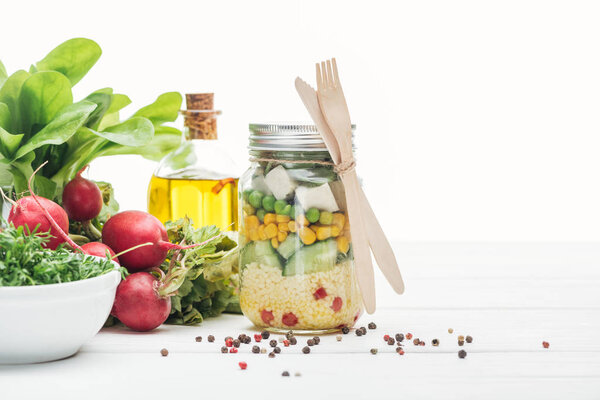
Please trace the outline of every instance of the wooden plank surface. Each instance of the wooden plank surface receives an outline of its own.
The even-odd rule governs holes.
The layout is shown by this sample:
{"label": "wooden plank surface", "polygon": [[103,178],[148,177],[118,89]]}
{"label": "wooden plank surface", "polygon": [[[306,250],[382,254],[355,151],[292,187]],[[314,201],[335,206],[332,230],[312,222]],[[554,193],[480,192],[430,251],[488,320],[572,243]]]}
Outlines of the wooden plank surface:
{"label": "wooden plank surface", "polygon": [[[122,328],[104,329],[75,356],[58,362],[21,366],[0,366],[0,399],[55,398],[67,399],[146,398],[184,397],[265,398],[304,399],[308,398],[423,399],[513,398],[544,399],[600,399],[600,244],[568,244],[401,244],[396,247],[407,283],[407,294],[399,297],[385,287],[379,274],[379,310],[373,315],[363,315],[357,326],[373,321],[379,326],[362,338],[350,333],[337,342],[335,335],[324,336],[308,356],[300,352],[307,338],[298,336],[299,345],[286,348],[274,359],[250,353],[250,345],[242,345],[238,354],[220,354],[224,336],[257,332],[243,316],[228,315],[208,320],[198,327],[164,326],[152,333],[135,333]],[[427,342],[423,347],[404,341],[406,355],[395,354],[395,347],[383,343],[382,335],[409,332]],[[455,338],[460,334],[473,336],[473,343],[459,347]],[[242,372],[236,364],[246,360],[249,369]],[[169,357],[160,357],[159,350],[164,347],[170,350]],[[459,348],[468,351],[465,360],[457,357]],[[208,334],[216,335],[216,343],[206,343]],[[437,348],[430,344],[435,337],[441,342]],[[289,379],[280,376],[287,369],[292,375]],[[196,335],[204,336],[203,342],[195,343]],[[544,340],[550,343],[549,350],[541,347]],[[378,348],[377,356],[370,354],[370,348]]]}

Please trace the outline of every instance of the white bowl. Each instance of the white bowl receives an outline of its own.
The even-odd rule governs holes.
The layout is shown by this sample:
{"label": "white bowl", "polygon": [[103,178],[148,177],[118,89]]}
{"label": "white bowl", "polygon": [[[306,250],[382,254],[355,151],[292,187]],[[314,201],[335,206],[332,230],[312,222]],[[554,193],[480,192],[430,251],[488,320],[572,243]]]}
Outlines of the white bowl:
{"label": "white bowl", "polygon": [[41,362],[61,359],[74,354],[101,329],[111,310],[115,297],[116,289],[121,279],[121,273],[116,270],[100,276],[73,282],[34,286],[8,287],[0,287],[0,364],[16,364]]}

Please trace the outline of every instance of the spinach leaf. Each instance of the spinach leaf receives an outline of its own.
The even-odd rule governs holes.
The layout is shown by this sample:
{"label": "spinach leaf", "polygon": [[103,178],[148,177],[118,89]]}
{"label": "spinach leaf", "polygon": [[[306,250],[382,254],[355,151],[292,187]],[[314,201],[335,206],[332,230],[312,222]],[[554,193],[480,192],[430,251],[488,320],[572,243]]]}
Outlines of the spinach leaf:
{"label": "spinach leaf", "polygon": [[59,72],[68,78],[72,87],[81,80],[94,65],[100,57],[103,52],[97,43],[89,39],[81,38],[75,38],[66,41],[58,46],[54,49],[40,61],[36,63],[35,68],[39,71],[55,71]]}
{"label": "spinach leaf", "polygon": [[70,105],[63,109],[52,121],[36,134],[22,146],[21,146],[14,157],[17,159],[44,145],[49,144],[59,145],[67,141],[83,124],[96,107],[96,104],[85,100]]}
{"label": "spinach leaf", "polygon": [[108,127],[107,129],[101,132],[94,131],[95,134],[112,142],[125,146],[142,146],[150,143],[153,138],[154,132],[154,127],[148,119],[140,117],[133,117],[119,124]]}
{"label": "spinach leaf", "polygon": [[182,101],[182,95],[176,92],[168,92],[159,96],[155,102],[142,108],[136,112],[133,116],[139,116],[148,118],[154,125],[159,125],[165,122],[173,121],[177,118]]}
{"label": "spinach leaf", "polygon": [[94,92],[85,98],[85,100],[95,103],[97,106],[95,110],[91,113],[86,122],[85,125],[86,126],[93,129],[97,129],[102,119],[106,113],[109,109],[112,101],[112,95],[110,94],[98,92]]}
{"label": "spinach leaf", "polygon": [[110,143],[104,147],[100,153],[101,156],[106,156],[124,154],[138,154],[149,160],[158,161],[162,159],[165,155],[177,149],[181,143],[182,139],[182,133],[178,129],[166,126],[157,126],[154,131],[154,136],[150,142],[143,146],[134,147],[132,146],[123,146],[112,143]]}
{"label": "spinach leaf", "polygon": [[8,77],[0,89],[0,102],[1,102],[7,105],[11,118],[9,126],[5,127],[8,131],[13,132],[21,130],[21,126],[19,118],[19,97],[22,85],[30,76],[30,74],[23,70],[19,70]]}
{"label": "spinach leaf", "polygon": [[26,133],[34,133],[41,127],[49,123],[53,120],[60,110],[73,103],[73,99],[70,82],[65,76],[60,73],[52,71],[33,73],[23,84],[19,96],[19,102],[21,121],[21,130]]}
{"label": "spinach leaf", "polygon": [[7,71],[6,70],[2,62],[0,60],[0,87],[1,87],[8,77]]}
{"label": "spinach leaf", "polygon": [[0,125],[0,152],[4,157],[8,159],[12,159],[12,157],[17,150],[19,146],[24,135],[22,134],[14,135],[9,133],[4,129]]}
{"label": "spinach leaf", "polygon": [[10,111],[8,107],[5,103],[0,103],[0,128],[9,129],[11,129],[9,127],[11,120]]}

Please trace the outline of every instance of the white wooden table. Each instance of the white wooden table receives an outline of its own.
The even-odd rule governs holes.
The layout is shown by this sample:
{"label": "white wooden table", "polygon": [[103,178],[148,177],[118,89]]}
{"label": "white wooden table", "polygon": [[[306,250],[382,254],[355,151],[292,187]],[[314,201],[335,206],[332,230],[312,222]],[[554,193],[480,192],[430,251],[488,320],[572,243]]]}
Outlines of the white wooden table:
{"label": "white wooden table", "polygon": [[[359,338],[352,332],[337,343],[334,335],[324,337],[308,356],[300,352],[307,338],[298,337],[299,345],[286,348],[274,359],[250,352],[251,345],[242,345],[238,354],[220,354],[224,336],[257,332],[242,316],[228,315],[206,321],[199,327],[164,326],[154,332],[142,334],[120,329],[105,329],[73,357],[62,361],[33,365],[0,367],[0,399],[151,399],[158,398],[201,399],[213,398],[284,399],[434,399],[600,399],[600,244],[412,244],[396,245],[408,289],[403,297],[395,296],[379,276],[378,311],[359,320],[357,327],[374,320],[378,328]],[[418,347],[405,340],[406,355],[400,356],[382,340],[383,334],[410,333],[426,342],[426,346]],[[473,343],[458,347],[458,334],[473,336]],[[459,360],[457,353],[461,348],[467,351],[467,357]],[[248,362],[247,371],[239,370],[238,361]],[[208,334],[216,335],[216,343],[207,343]],[[162,347],[169,349],[168,358],[158,353]],[[433,338],[440,339],[439,348],[430,345]],[[542,340],[550,343],[550,349],[542,348]],[[378,355],[370,355],[370,348],[378,348]],[[283,370],[290,371],[291,377],[281,377]],[[204,337],[200,344],[193,340],[197,335]]]}

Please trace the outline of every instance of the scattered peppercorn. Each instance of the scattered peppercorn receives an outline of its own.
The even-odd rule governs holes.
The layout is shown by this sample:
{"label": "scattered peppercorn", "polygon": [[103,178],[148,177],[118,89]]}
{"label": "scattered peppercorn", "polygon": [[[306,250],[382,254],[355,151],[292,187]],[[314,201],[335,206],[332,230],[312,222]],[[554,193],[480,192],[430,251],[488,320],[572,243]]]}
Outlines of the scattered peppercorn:
{"label": "scattered peppercorn", "polygon": [[277,341],[275,339],[271,339],[273,340],[270,340],[269,345],[272,347],[276,347],[277,345]]}
{"label": "scattered peppercorn", "polygon": [[295,377],[300,377],[301,375],[301,373],[300,372],[296,372],[295,375]]}
{"label": "scattered peppercorn", "polygon": [[464,341],[462,340],[458,340],[458,344],[459,346],[463,346],[464,345]]}
{"label": "scattered peppercorn", "polygon": [[548,347],[549,349],[549,342],[543,341],[542,343],[543,347],[547,349]]}
{"label": "scattered peppercorn", "polygon": [[348,327],[344,326],[343,328],[342,326],[342,333],[344,334],[348,334],[350,330]]}
{"label": "scattered peppercorn", "polygon": [[207,339],[208,339],[208,342],[213,342],[215,341],[215,337],[213,335],[209,335]]}
{"label": "scattered peppercorn", "polygon": [[284,340],[283,343],[285,347],[288,347],[290,344],[289,340]]}
{"label": "scattered peppercorn", "polygon": [[432,341],[432,345],[435,346],[439,346],[439,340],[437,339],[433,339]]}
{"label": "scattered peppercorn", "polygon": [[225,341],[232,340],[234,339],[230,336],[228,336],[224,338]]}
{"label": "scattered peppercorn", "polygon": [[292,345],[296,345],[297,344],[297,340],[296,337],[292,337],[289,339],[289,343]]}
{"label": "scattered peppercorn", "polygon": [[462,335],[460,335],[456,338],[460,341],[464,341],[465,339],[466,338]]}
{"label": "scattered peppercorn", "polygon": [[359,328],[362,332],[364,336],[367,332],[367,331],[366,327],[365,328],[364,326]]}
{"label": "scattered peppercorn", "polygon": [[458,353],[458,357],[462,359],[464,359],[466,357],[467,353],[465,350],[460,350]]}
{"label": "scattered peppercorn", "polygon": [[274,352],[270,352],[268,356],[270,358],[275,358],[275,354]]}
{"label": "scattered peppercorn", "polygon": [[238,351],[238,349],[234,347],[232,347],[231,349],[230,347],[229,353],[237,353]]}
{"label": "scattered peppercorn", "polygon": [[306,346],[304,347],[303,347],[302,351],[305,355],[306,354],[310,353],[310,347]]}
{"label": "scattered peppercorn", "polygon": [[425,346],[425,342],[424,341],[420,341],[419,344],[421,346]]}
{"label": "scattered peppercorn", "polygon": [[376,353],[377,355],[378,349],[374,348],[373,348],[370,350],[371,354],[375,355]]}
{"label": "scattered peppercorn", "polygon": [[316,336],[312,339],[314,340],[316,345],[320,344],[320,337]]}
{"label": "scattered peppercorn", "polygon": [[411,340],[413,336],[411,333],[407,333],[406,335],[406,339]]}
{"label": "scattered peppercorn", "polygon": [[251,342],[251,338],[250,336],[246,336],[244,339],[244,343],[246,344],[250,344]]}
{"label": "scattered peppercorn", "polygon": [[368,328],[373,330],[374,329],[378,328],[377,327],[375,323],[374,322],[370,322],[368,325]]}
{"label": "scattered peppercorn", "polygon": [[196,342],[200,342],[202,341],[202,337],[201,336],[197,336],[195,339]]}
{"label": "scattered peppercorn", "polygon": [[238,364],[241,369],[244,370],[247,368],[247,363],[245,362],[239,362]]}
{"label": "scattered peppercorn", "polygon": [[222,353],[226,353],[228,352],[228,348],[226,346],[222,346],[224,347],[221,347],[221,351]]}
{"label": "scattered peppercorn", "polygon": [[342,336],[341,335],[337,335],[336,338],[336,339],[338,342],[342,340]]}
{"label": "scattered peppercorn", "polygon": [[282,374],[283,377],[289,377],[290,375],[288,371],[283,371]]}
{"label": "scattered peppercorn", "polygon": [[394,338],[390,337],[387,342],[388,345],[394,345],[395,343],[395,342]]}
{"label": "scattered peppercorn", "polygon": [[413,344],[415,345],[419,345],[420,343],[420,339],[416,338],[413,340]]}
{"label": "scattered peppercorn", "polygon": [[451,334],[454,332],[453,328],[448,328],[448,333]]}
{"label": "scattered peppercorn", "polygon": [[245,334],[240,334],[239,333],[238,338],[241,341],[239,342],[243,342],[246,336]]}
{"label": "scattered peppercorn", "polygon": [[234,347],[237,348],[239,348],[241,343],[239,339],[235,339],[234,341],[233,339],[233,343],[232,341]]}
{"label": "scattered peppercorn", "polygon": [[398,352],[399,355],[404,355],[405,354],[404,350],[400,349]]}
{"label": "scattered peppercorn", "polygon": [[281,348],[279,347],[275,347],[273,350],[273,352],[277,354],[281,353]]}
{"label": "scattered peppercorn", "polygon": [[160,354],[164,357],[168,356],[169,353],[167,349],[165,348],[164,348],[160,350]]}
{"label": "scattered peppercorn", "polygon": [[399,346],[399,347],[396,348],[396,352],[404,351],[403,350],[403,348]]}
{"label": "scattered peppercorn", "polygon": [[267,351],[266,348],[261,348],[260,351],[261,354],[266,354]]}
{"label": "scattered peppercorn", "polygon": [[465,339],[467,343],[472,343],[473,339],[471,336],[466,336],[466,338]]}
{"label": "scattered peppercorn", "polygon": [[270,335],[271,334],[267,331],[263,331],[261,334],[262,338],[264,339],[268,339]]}
{"label": "scattered peppercorn", "polygon": [[404,339],[404,335],[401,333],[397,333],[395,336],[397,342],[402,342]]}
{"label": "scattered peppercorn", "polygon": [[227,347],[231,347],[233,345],[233,341],[232,338],[228,338],[225,340],[225,344]]}
{"label": "scattered peppercorn", "polygon": [[307,342],[308,346],[314,346],[315,344],[315,343],[314,339],[308,339]]}
{"label": "scattered peppercorn", "polygon": [[255,345],[252,348],[252,353],[258,354],[260,351],[260,350],[259,346]]}
{"label": "scattered peppercorn", "polygon": [[357,336],[362,336],[363,334],[362,330],[359,329],[355,330],[356,337]]}
{"label": "scattered peppercorn", "polygon": [[384,334],[383,340],[386,342],[389,340],[390,336],[386,334],[385,336]]}
{"label": "scattered peppercorn", "polygon": [[292,332],[291,330],[287,332],[286,335],[285,335],[288,340],[292,338],[291,337],[295,336],[293,334],[293,330]]}

